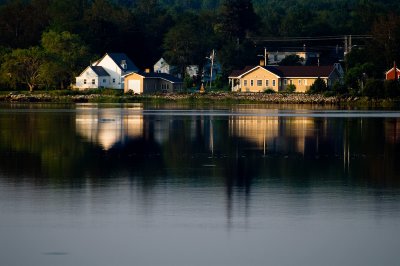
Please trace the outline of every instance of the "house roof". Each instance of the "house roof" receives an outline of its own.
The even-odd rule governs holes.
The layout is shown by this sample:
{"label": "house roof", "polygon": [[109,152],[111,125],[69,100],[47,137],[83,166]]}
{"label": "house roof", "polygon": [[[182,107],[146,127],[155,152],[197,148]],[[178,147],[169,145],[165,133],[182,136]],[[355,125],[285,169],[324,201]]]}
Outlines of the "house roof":
{"label": "house roof", "polygon": [[[113,60],[120,69],[126,72],[135,72],[139,71],[138,67],[134,64],[130,58],[124,53],[106,53],[108,54],[104,55],[102,59],[97,62],[97,64],[107,55]],[[126,69],[122,69],[121,62],[124,61],[125,61],[127,65],[127,67]]]}
{"label": "house roof", "polygon": [[[394,67],[392,67],[392,68],[388,70],[385,74],[387,74],[393,71],[394,71]],[[400,69],[396,67],[397,72],[400,72]]]}
{"label": "house roof", "polygon": [[233,70],[229,76],[230,77],[236,77],[240,76],[249,71],[257,67],[258,66],[247,66],[241,70]]}
{"label": "house roof", "polygon": [[282,77],[327,77],[331,74],[335,67],[331,66],[267,66],[266,69]]}
{"label": "house roof", "polygon": [[124,75],[124,77],[131,76],[129,75],[135,74],[139,75],[145,78],[163,79],[172,83],[183,83],[182,79],[180,79],[172,75],[164,73],[153,73],[155,72],[148,73],[141,71],[142,72],[135,73],[131,73]]}
{"label": "house roof", "polygon": [[103,67],[99,66],[90,66],[91,69],[99,76],[110,76],[109,74]]}
{"label": "house roof", "polygon": [[172,83],[180,83],[184,82],[180,79],[176,77],[169,74],[163,73],[147,73],[143,72],[139,74],[143,76],[146,78],[158,78],[166,80],[171,82]]}
{"label": "house roof", "polygon": [[243,75],[257,68],[263,68],[267,70],[280,77],[328,77],[334,70],[334,66],[264,66],[266,67],[260,66],[247,66],[241,70],[235,70],[231,73],[229,77],[238,77]]}

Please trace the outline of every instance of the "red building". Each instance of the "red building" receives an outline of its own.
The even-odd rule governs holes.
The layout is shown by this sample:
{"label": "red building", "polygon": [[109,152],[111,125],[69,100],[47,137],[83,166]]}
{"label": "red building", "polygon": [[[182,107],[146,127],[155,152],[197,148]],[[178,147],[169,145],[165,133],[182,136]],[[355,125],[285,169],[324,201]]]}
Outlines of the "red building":
{"label": "red building", "polygon": [[394,68],[392,68],[386,72],[386,80],[398,80],[400,76],[400,68],[399,70],[396,66],[396,64],[395,62],[393,67]]}

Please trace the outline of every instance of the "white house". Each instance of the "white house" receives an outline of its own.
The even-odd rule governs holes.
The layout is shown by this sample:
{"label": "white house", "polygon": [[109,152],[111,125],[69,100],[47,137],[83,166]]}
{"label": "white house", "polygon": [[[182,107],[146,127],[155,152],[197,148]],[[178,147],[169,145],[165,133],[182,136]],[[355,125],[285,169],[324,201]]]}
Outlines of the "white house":
{"label": "white house", "polygon": [[171,72],[174,72],[175,68],[175,67],[170,65],[164,58],[161,58],[154,64],[153,69],[154,67],[154,72],[157,73],[174,74]]}
{"label": "white house", "polygon": [[92,64],[83,71],[76,79],[76,83],[75,87],[79,89],[101,88],[124,89],[124,80],[123,76],[134,72],[138,72],[139,70],[133,62],[128,58],[126,54],[122,53],[107,53],[100,59]]}

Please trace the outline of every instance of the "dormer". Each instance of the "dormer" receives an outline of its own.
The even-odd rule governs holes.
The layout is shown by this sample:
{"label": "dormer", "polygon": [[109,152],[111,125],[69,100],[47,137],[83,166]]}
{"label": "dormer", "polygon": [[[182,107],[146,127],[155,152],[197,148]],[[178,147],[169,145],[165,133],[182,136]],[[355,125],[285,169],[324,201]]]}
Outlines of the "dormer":
{"label": "dormer", "polygon": [[126,60],[121,60],[121,61],[120,65],[123,70],[126,70],[127,69],[127,65]]}

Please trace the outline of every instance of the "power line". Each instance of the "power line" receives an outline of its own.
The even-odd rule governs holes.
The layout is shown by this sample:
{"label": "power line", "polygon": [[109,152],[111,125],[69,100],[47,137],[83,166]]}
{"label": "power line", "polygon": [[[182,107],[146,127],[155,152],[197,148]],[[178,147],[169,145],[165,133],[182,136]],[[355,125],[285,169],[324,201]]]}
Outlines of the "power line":
{"label": "power line", "polygon": [[351,36],[352,39],[372,39],[372,35],[336,35],[334,36],[319,36],[309,37],[305,36],[291,37],[251,37],[247,38],[250,39],[254,41],[275,42],[289,42],[310,41],[320,41],[339,40],[343,40],[348,37]]}

